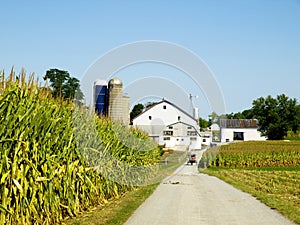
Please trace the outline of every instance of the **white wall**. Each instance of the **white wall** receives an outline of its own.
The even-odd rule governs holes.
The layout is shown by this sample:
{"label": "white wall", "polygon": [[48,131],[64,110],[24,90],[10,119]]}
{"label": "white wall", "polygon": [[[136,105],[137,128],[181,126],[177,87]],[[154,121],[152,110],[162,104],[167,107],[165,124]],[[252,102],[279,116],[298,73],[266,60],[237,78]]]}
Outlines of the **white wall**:
{"label": "white wall", "polygon": [[160,137],[161,142],[159,143],[163,143],[162,144],[166,146],[164,147],[174,147],[176,142],[174,137],[170,137],[170,140],[163,140],[163,138],[165,137],[161,136]]}
{"label": "white wall", "polygon": [[[197,124],[197,121],[187,115],[180,110],[166,102],[162,102],[162,103],[156,105],[151,108],[133,120],[133,125],[163,125],[161,124],[167,125],[178,122],[178,116],[180,117],[180,121],[184,121],[185,123],[193,125]],[[149,116],[151,116],[151,120],[150,121]],[[166,109],[163,109],[165,105]]]}
{"label": "white wall", "polygon": [[210,130],[220,130],[220,128],[218,124],[215,123],[210,126]]}
{"label": "white wall", "polygon": [[162,136],[160,136],[159,141],[158,143],[161,145],[165,145],[165,147],[169,147],[182,146],[189,146],[189,150],[196,149],[201,149],[201,137],[197,136],[195,141],[194,141],[190,139],[192,137],[170,137],[170,140],[164,140],[164,137]]}
{"label": "white wall", "polygon": [[202,140],[202,144],[205,145],[210,145],[212,141],[212,133],[210,132],[201,132],[200,135],[201,133]]}
{"label": "white wall", "polygon": [[201,149],[202,147],[202,138],[199,136],[195,137],[198,139],[196,141],[190,140],[189,150],[197,149]]}
{"label": "white wall", "polygon": [[221,142],[232,142],[234,137],[234,132],[243,132],[244,134],[244,141],[257,140],[266,140],[266,138],[260,135],[262,134],[255,128],[222,128],[221,131]]}
{"label": "white wall", "polygon": [[169,140],[164,140],[165,137],[164,136],[160,136],[159,140],[159,144],[161,145],[165,145],[165,147],[169,147],[182,146],[188,146],[190,143],[190,138],[188,137],[179,137],[167,136],[171,139]]}

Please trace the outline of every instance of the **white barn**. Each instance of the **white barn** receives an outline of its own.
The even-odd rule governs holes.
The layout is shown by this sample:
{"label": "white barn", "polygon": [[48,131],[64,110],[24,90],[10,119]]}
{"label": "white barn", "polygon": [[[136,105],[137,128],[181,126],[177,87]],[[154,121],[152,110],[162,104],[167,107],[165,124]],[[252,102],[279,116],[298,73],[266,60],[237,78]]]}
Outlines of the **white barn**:
{"label": "white barn", "polygon": [[157,143],[166,147],[184,146],[188,146],[189,149],[201,149],[201,145],[202,143],[200,133],[200,129],[198,124],[198,120],[193,117],[189,114],[174,104],[168,101],[163,99],[161,102],[156,103],[140,114],[132,120],[132,125],[148,133],[151,138],[157,142]]}
{"label": "white barn", "polygon": [[258,130],[258,120],[254,119],[221,119],[219,123],[220,128],[220,132],[221,142],[243,141],[260,140],[266,140],[266,137],[262,136],[260,132]]}

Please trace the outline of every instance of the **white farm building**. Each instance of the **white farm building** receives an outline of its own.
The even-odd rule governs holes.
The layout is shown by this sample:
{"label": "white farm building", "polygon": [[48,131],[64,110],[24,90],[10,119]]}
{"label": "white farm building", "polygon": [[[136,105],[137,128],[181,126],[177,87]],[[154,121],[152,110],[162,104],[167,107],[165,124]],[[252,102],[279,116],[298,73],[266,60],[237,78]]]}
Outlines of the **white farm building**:
{"label": "white farm building", "polygon": [[258,130],[258,120],[254,119],[221,119],[219,123],[220,131],[221,142],[243,141],[260,140],[266,140],[266,137],[262,136],[260,132]]}
{"label": "white farm building", "polygon": [[157,103],[156,103],[143,112],[137,116],[132,120],[132,125],[148,133],[151,138],[157,142],[157,143],[166,147],[187,146],[189,150],[194,149],[201,149],[201,145],[202,143],[200,133],[200,129],[198,124],[198,120],[183,110],[179,107],[167,100],[163,100]]}

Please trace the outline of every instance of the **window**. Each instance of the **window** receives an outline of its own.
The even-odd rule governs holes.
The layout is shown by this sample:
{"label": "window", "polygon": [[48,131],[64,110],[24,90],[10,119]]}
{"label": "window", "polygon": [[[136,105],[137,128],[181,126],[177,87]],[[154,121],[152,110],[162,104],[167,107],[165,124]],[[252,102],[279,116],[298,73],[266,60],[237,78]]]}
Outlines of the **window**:
{"label": "window", "polygon": [[178,116],[178,120],[179,122],[181,118],[179,117],[181,116]]}
{"label": "window", "polygon": [[149,116],[149,120],[152,120],[152,116]]}
{"label": "window", "polygon": [[243,142],[244,138],[244,132],[233,132],[233,140],[242,140]]}
{"label": "window", "polygon": [[164,137],[163,140],[170,140],[170,137]]}
{"label": "window", "polygon": [[166,105],[163,105],[163,109],[166,109]]}
{"label": "window", "polygon": [[206,139],[204,137],[203,142],[206,142]]}
{"label": "window", "polygon": [[163,131],[163,135],[166,136],[173,136],[173,131]]}
{"label": "window", "polygon": [[187,131],[187,136],[197,136],[197,132],[195,131]]}
{"label": "window", "polygon": [[188,126],[187,129],[192,129],[192,127],[190,126]]}
{"label": "window", "polygon": [[198,139],[195,137],[190,137],[191,142],[192,141],[196,141]]}
{"label": "window", "polygon": [[167,128],[172,129],[173,129],[173,126],[170,126]]}

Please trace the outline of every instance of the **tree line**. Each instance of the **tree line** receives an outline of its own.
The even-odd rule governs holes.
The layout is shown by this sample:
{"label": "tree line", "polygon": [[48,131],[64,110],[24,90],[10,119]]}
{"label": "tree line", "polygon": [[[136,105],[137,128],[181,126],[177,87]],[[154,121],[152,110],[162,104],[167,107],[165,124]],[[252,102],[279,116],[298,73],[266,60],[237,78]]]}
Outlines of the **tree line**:
{"label": "tree line", "polygon": [[[257,119],[259,123],[259,131],[270,140],[282,140],[287,134],[289,130],[295,133],[299,132],[300,126],[300,106],[295,98],[290,98],[284,94],[281,94],[274,98],[270,95],[266,97],[261,97],[257,99],[252,102],[252,107],[241,112],[233,113],[223,115],[219,115],[213,111],[209,116],[207,120],[203,118],[199,117],[199,125],[201,129],[210,127],[214,123],[219,123],[220,119]],[[144,105],[140,103],[134,106],[130,114],[131,120],[138,115],[155,103],[151,102]]]}
{"label": "tree line", "polygon": [[252,102],[252,107],[241,112],[234,113],[223,115],[218,115],[215,113],[209,114],[209,119],[207,122],[204,118],[199,118],[199,124],[201,128],[209,127],[213,123],[218,123],[220,119],[224,118],[229,119],[257,119],[259,123],[259,131],[270,140],[282,140],[287,134],[289,130],[295,133],[299,132],[300,126],[300,106],[295,98],[290,98],[284,94],[282,94],[275,97],[270,96],[265,97],[261,97],[257,99]]}

